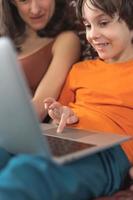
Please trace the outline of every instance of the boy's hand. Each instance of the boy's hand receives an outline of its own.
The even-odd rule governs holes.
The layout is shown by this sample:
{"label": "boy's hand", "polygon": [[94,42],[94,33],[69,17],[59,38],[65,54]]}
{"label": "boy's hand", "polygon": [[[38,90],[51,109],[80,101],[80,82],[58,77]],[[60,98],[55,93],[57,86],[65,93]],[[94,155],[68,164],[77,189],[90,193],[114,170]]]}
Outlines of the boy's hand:
{"label": "boy's hand", "polygon": [[55,99],[51,98],[47,98],[46,100],[45,98],[44,105],[46,110],[47,108],[49,116],[53,119],[55,123],[59,124],[57,130],[58,133],[61,133],[66,125],[67,124],[72,124],[77,122],[78,121],[78,117],[76,115],[69,107],[61,105],[59,102],[55,101]]}

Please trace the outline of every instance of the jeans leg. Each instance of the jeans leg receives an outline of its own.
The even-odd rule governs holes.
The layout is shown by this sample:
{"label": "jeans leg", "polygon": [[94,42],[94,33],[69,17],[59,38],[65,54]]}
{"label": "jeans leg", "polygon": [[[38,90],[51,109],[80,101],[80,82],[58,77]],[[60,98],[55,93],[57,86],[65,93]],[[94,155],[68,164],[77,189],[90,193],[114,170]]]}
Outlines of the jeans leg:
{"label": "jeans leg", "polygon": [[5,200],[13,199],[16,200],[63,200],[86,200],[90,199],[91,200],[96,197],[103,195],[111,194],[120,188],[121,183],[128,170],[130,165],[125,155],[119,146],[115,148],[96,154],[62,166],[54,163],[45,159],[41,157],[35,156],[21,155],[14,158],[10,161],[8,165],[0,176],[0,199]]}
{"label": "jeans leg", "polygon": [[2,168],[4,168],[7,164],[11,157],[11,154],[10,154],[5,150],[1,148],[0,149],[0,170],[1,172]]}

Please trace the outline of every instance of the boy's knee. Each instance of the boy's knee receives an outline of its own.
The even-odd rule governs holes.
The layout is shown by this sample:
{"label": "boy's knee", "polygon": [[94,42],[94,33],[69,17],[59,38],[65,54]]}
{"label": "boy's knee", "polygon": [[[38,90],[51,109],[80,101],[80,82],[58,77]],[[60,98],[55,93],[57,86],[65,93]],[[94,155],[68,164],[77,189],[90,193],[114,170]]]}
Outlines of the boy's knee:
{"label": "boy's knee", "polygon": [[0,148],[0,170],[5,167],[6,167],[7,164],[11,157],[11,154],[10,154],[5,150],[2,148]]}
{"label": "boy's knee", "polygon": [[30,173],[30,171],[44,171],[45,168],[48,167],[49,163],[51,162],[46,159],[40,156],[34,155],[17,155],[19,156],[15,156],[14,159],[13,157],[9,164],[9,167],[14,168],[14,169],[20,171],[18,170],[24,171],[22,170],[27,171]]}

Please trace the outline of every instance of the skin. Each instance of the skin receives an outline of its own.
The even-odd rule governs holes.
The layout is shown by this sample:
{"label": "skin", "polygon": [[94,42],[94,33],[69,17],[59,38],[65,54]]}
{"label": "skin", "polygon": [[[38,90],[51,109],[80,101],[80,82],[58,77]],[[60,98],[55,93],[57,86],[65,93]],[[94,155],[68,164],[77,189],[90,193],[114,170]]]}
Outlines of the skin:
{"label": "skin", "polygon": [[[76,34],[71,31],[67,31],[58,35],[55,40],[52,49],[52,53],[53,57],[51,63],[48,68],[47,72],[44,76],[37,88],[33,97],[32,101],[39,116],[42,121],[47,114],[47,112],[44,107],[43,102],[46,98],[50,96],[57,99],[65,79],[69,70],[73,63],[74,63],[79,59],[80,55],[80,43],[79,39]],[[54,38],[45,38],[47,37],[42,38],[36,35],[36,31],[45,27],[53,15],[55,8],[55,0],[13,0],[12,2],[16,7],[21,17],[26,25],[26,39],[21,47],[23,51],[19,55],[20,60],[32,54],[40,49],[46,45],[50,42],[54,40]],[[57,80],[55,82],[50,80]],[[45,92],[44,90],[45,87]]]}

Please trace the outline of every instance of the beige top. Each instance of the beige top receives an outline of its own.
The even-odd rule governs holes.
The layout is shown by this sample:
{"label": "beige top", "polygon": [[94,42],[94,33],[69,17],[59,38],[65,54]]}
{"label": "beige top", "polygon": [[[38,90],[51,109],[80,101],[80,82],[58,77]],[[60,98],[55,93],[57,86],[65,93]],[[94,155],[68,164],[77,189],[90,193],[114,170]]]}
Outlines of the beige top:
{"label": "beige top", "polygon": [[22,65],[22,68],[24,72],[29,85],[30,90],[31,88],[31,94],[32,92],[33,96],[39,84],[47,70],[52,59],[52,48],[54,41],[52,41],[34,53],[26,57],[19,59]]}

